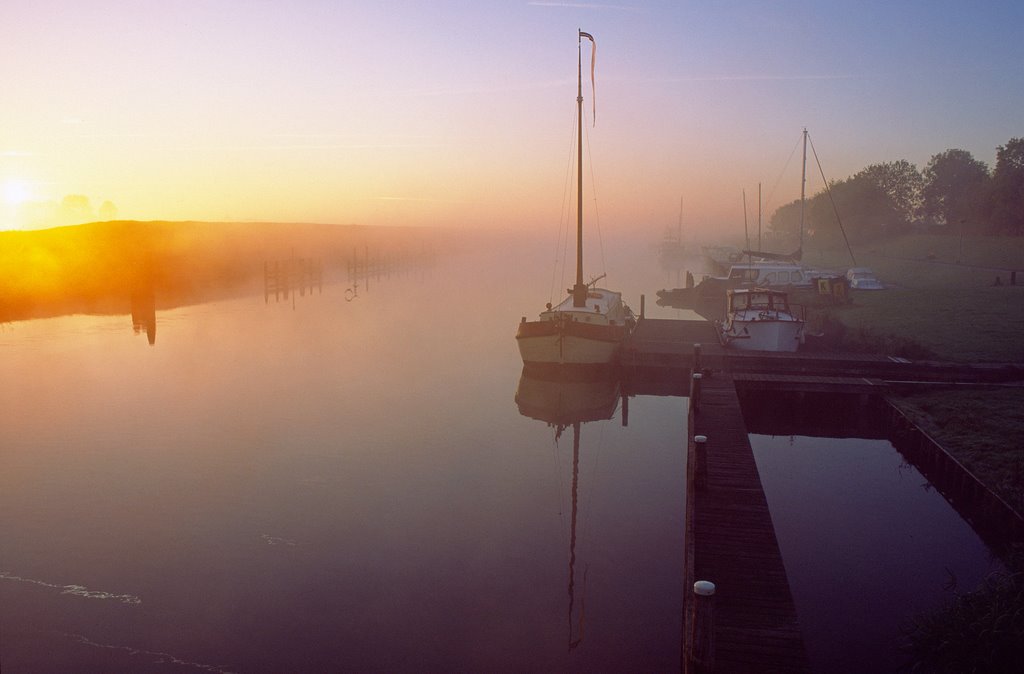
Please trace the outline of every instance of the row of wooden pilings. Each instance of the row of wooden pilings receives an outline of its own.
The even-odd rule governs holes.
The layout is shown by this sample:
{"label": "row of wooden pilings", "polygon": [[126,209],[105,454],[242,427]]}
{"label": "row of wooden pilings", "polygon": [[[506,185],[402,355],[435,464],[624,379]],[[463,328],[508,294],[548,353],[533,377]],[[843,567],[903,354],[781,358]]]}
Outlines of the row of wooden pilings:
{"label": "row of wooden pilings", "polygon": [[687,673],[702,674],[714,671],[715,665],[714,625],[715,585],[712,581],[704,579],[694,579],[694,564],[695,548],[693,520],[695,513],[696,492],[707,490],[707,437],[703,435],[692,435],[695,417],[699,412],[701,404],[701,391],[703,375],[701,371],[701,344],[695,342],[689,394],[688,417],[688,431],[690,435],[687,462],[687,501],[686,508],[685,575],[686,583],[692,582],[692,595],[683,603],[687,610],[684,617],[683,660],[683,671]]}
{"label": "row of wooden pilings", "polygon": [[292,257],[283,261],[264,262],[264,281],[265,303],[269,302],[269,295],[274,294],[275,301],[279,301],[282,293],[286,301],[291,296],[293,300],[296,292],[305,297],[307,287],[311,294],[315,286],[322,294],[323,278],[323,266],[321,260],[309,258],[296,258]]}

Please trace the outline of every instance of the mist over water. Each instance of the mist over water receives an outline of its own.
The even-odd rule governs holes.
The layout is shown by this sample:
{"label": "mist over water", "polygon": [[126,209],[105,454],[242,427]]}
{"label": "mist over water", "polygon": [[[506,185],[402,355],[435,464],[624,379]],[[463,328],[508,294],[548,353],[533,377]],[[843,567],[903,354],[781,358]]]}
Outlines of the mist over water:
{"label": "mist over water", "polygon": [[608,417],[580,424],[573,598],[569,602],[573,433],[520,413],[515,397],[522,370],[513,334],[520,315],[539,312],[547,298],[533,291],[542,265],[532,266],[533,245],[463,251],[430,268],[363,279],[354,299],[343,275],[327,279],[323,291],[280,302],[256,294],[157,311],[154,344],[134,329],[130,315],[68,316],[6,324],[0,332],[0,400],[6,421],[0,429],[0,502],[3,663],[13,671],[65,669],[254,671],[583,670],[606,666],[674,669],[679,656],[685,403],[669,397],[632,400],[630,426],[622,428],[615,390]]}
{"label": "mist over water", "polygon": [[[618,382],[569,383],[525,377],[514,339],[516,323],[560,299],[575,270],[553,272],[555,237],[489,234],[439,246],[435,262],[350,277],[345,265],[325,267],[323,288],[277,300],[250,280],[207,302],[165,306],[158,286],[140,301],[123,297],[124,313],[62,316],[0,324],[0,532],[0,658],[5,670],[208,671],[676,671],[681,650],[686,424],[685,398],[634,396],[625,427]],[[960,552],[950,563],[966,586],[988,564],[985,549],[935,492],[917,507],[921,484],[887,455],[862,446],[815,452],[787,438],[754,439],[790,582],[814,663],[844,650],[843,643],[890,644],[896,611],[837,641],[828,639],[858,623],[849,608],[878,569],[845,542],[833,550],[844,565],[820,556],[819,537],[839,529],[878,535],[894,508],[912,513],[909,548],[876,544],[883,570],[904,570],[949,546]],[[611,240],[603,244],[608,286],[637,310],[644,292],[648,317],[694,318],[691,313],[655,305],[652,293],[677,281],[656,263],[655,241]],[[941,567],[931,563],[926,589],[908,590],[914,607],[942,599]],[[856,484],[872,508],[828,509],[829,497]],[[600,244],[586,247],[587,279],[602,272]],[[368,245],[355,252],[372,259],[376,250]],[[923,545],[919,517],[931,533]]]}

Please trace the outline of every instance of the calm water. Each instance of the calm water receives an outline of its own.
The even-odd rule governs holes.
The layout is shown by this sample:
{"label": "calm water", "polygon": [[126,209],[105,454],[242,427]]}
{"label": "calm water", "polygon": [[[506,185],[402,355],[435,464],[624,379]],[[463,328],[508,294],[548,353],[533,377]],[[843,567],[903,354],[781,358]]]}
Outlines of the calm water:
{"label": "calm water", "polygon": [[[381,279],[348,303],[342,283],[292,303],[265,304],[261,295],[158,312],[154,346],[133,330],[130,316],[73,316],[0,326],[0,532],[0,661],[3,671],[469,671],[676,670],[680,652],[685,403],[681,398],[633,398],[628,427],[622,427],[616,391],[553,391],[569,407],[596,394],[602,416],[580,425],[573,546],[573,432],[521,413],[515,398],[522,370],[513,336],[520,314],[537,312],[547,298],[550,270],[539,280],[528,268],[493,274],[490,258],[468,254],[426,273]],[[526,392],[545,400],[544,383],[525,382]]]}
{"label": "calm water", "polygon": [[[523,378],[513,335],[519,317],[539,312],[553,283],[546,245],[502,246],[441,261],[432,271],[375,280],[352,301],[342,280],[295,302],[265,303],[262,294],[156,312],[155,345],[132,330],[131,316],[73,316],[0,325],[0,665],[4,671],[678,671],[680,654],[685,450],[684,398],[633,397],[625,428],[617,386],[554,383]],[[842,647],[858,653],[888,638],[890,624],[921,596],[940,597],[947,565],[966,583],[980,575],[986,554],[963,522],[889,451],[865,443],[754,438],[796,602],[814,661],[823,633],[843,634]],[[669,283],[655,268],[652,250],[643,250],[609,277],[633,305]],[[648,314],[681,317],[648,301]],[[538,268],[508,262],[541,259]]]}
{"label": "calm water", "polygon": [[915,468],[907,464],[887,439],[751,435],[751,440],[814,672],[892,672],[907,658],[900,648],[902,627],[915,615],[953,597],[950,583],[954,578],[961,591],[974,590],[986,574],[1000,567],[981,540]]}

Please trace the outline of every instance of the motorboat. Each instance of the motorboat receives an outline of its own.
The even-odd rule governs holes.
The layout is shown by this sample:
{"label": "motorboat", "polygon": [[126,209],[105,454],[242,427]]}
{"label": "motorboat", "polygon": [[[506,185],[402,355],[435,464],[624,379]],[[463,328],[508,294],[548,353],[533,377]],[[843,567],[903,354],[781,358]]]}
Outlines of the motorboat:
{"label": "motorboat", "polygon": [[716,322],[716,331],[723,346],[739,350],[754,351],[796,352],[805,339],[805,320],[789,303],[787,293],[781,290],[765,288],[742,288],[726,290],[726,318]]}

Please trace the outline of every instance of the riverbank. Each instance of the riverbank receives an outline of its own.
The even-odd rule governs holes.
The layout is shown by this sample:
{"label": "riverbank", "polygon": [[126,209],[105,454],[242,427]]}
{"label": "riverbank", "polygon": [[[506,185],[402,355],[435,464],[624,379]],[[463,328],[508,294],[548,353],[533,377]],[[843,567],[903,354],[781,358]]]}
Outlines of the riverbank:
{"label": "riverbank", "polygon": [[[1024,362],[1024,274],[1018,273],[1012,286],[1010,270],[1024,268],[1024,237],[974,237],[915,235],[855,250],[857,266],[870,266],[887,287],[884,291],[852,291],[850,304],[827,308],[827,321],[841,333],[844,349],[878,350],[899,356],[961,362]],[[1024,512],[1024,389],[968,389],[925,392],[898,396],[892,400],[980,479],[1020,512]],[[804,260],[810,265],[838,269],[852,264],[846,250],[810,250]]]}
{"label": "riverbank", "polygon": [[129,313],[131,294],[141,292],[155,295],[156,307],[161,310],[250,292],[262,282],[264,263],[305,256],[319,260],[329,272],[342,273],[354,257],[419,254],[445,245],[439,230],[300,223],[226,222],[111,221],[40,230],[0,232],[0,323],[74,313],[103,314]]}

